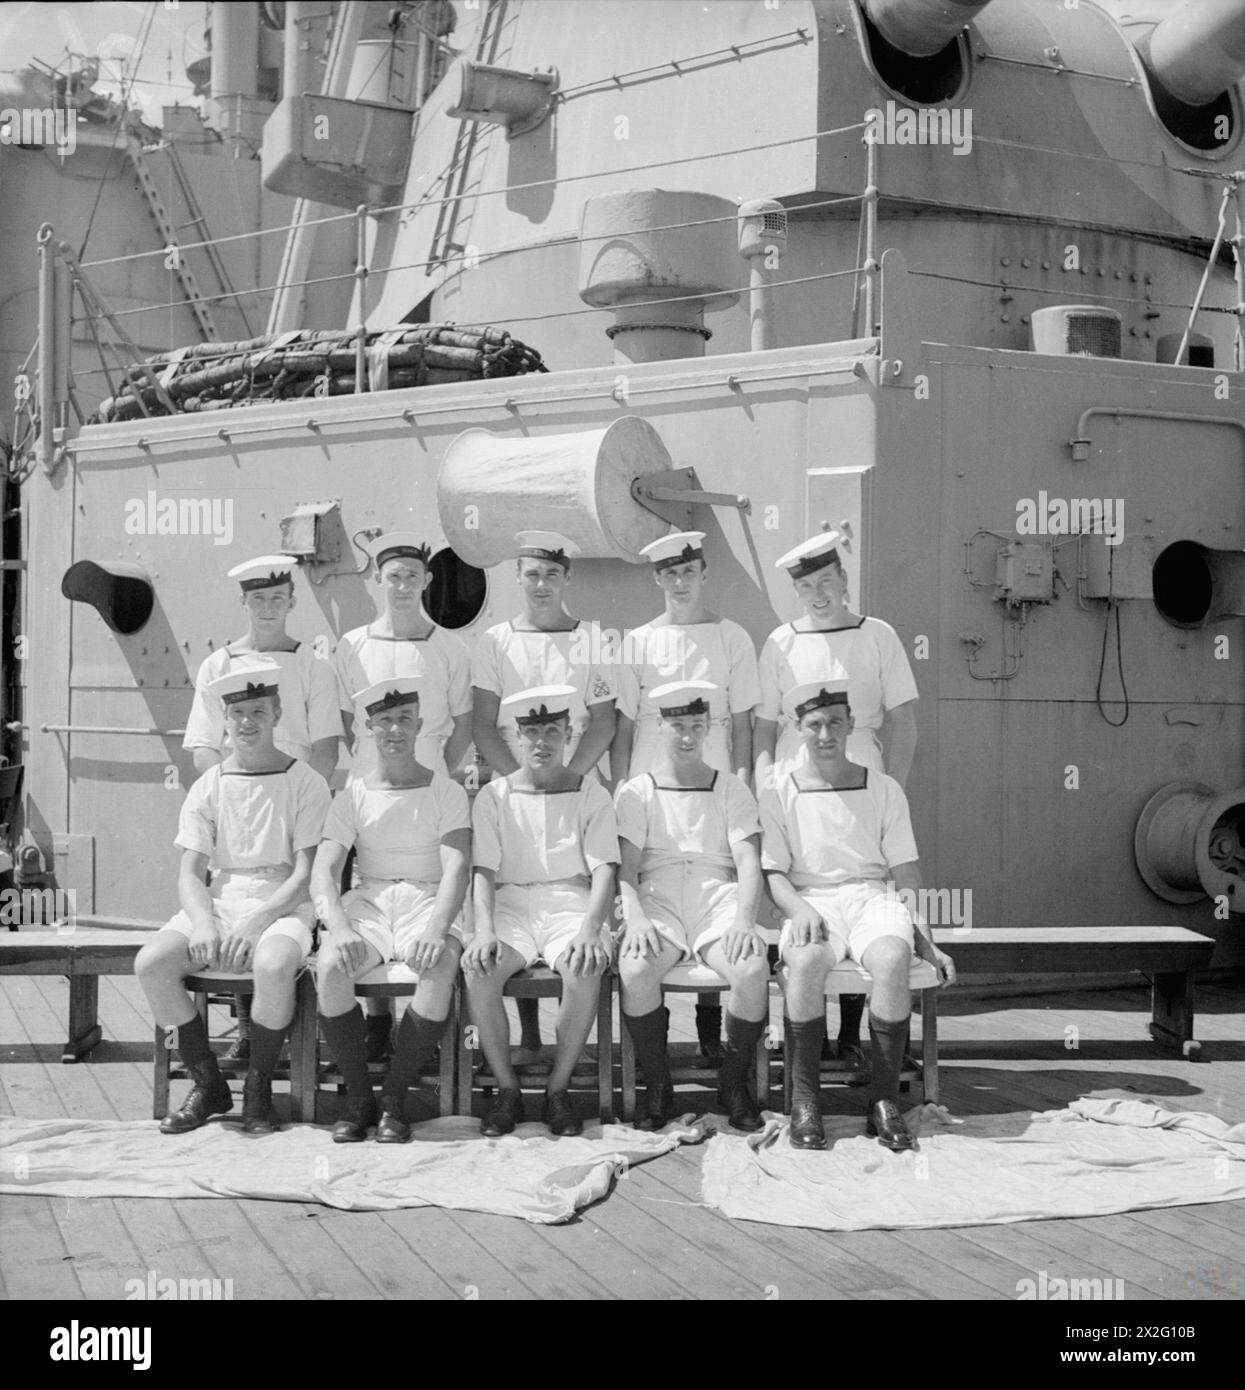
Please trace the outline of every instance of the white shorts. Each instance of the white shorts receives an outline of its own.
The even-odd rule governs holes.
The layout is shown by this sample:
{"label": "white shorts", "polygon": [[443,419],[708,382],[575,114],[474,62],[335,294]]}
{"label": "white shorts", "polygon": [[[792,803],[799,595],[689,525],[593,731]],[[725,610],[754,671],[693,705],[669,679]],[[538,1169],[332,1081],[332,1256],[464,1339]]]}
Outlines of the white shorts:
{"label": "white shorts", "polygon": [[[799,894],[822,918],[828,930],[827,949],[833,952],[835,966],[846,958],[862,964],[865,951],[877,940],[888,937],[901,938],[911,950],[914,942],[914,930],[911,917],[903,901],[881,883],[846,883],[837,887],[801,889]],[[782,956],[791,943],[790,922],[785,921],[780,934],[779,949]]]}
{"label": "white shorts", "polygon": [[[289,868],[279,867],[255,871],[219,871],[214,877],[210,888],[215,923],[222,932],[228,932],[263,905],[288,878]],[[304,963],[312,950],[314,916],[311,901],[305,901],[264,929],[260,941],[278,937],[289,938],[299,945]],[[161,930],[177,931],[188,938],[194,933],[191,921],[186,911],[179,911]]]}
{"label": "white shorts", "polygon": [[[363,877],[359,886],[342,896],[342,907],[351,927],[380,953],[382,963],[403,960],[413,941],[423,935],[433,914],[439,885],[431,882],[379,879]],[[454,922],[447,935],[462,941],[463,935],[459,922]]]}
{"label": "white shorts", "polygon": [[688,862],[683,865],[670,865],[648,873],[641,879],[639,898],[642,908],[660,935],[680,949],[682,960],[703,959],[708,948],[734,926],[737,918],[738,886],[731,871]]}
{"label": "white shorts", "polygon": [[[524,959],[525,968],[541,960],[553,969],[582,927],[590,899],[589,888],[573,882],[554,881],[529,885],[503,884],[496,888],[492,923],[497,939],[517,951]],[[608,936],[602,932],[602,944],[608,946]]]}

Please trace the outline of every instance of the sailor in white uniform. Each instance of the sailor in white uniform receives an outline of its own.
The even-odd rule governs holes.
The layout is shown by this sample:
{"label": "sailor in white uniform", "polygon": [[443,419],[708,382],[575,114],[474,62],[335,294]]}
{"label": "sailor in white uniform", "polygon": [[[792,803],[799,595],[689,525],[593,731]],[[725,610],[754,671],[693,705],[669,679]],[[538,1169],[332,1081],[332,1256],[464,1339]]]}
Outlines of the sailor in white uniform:
{"label": "sailor in white uniform", "polygon": [[780,938],[780,968],[792,1038],[793,1082],[790,1142],[800,1148],[824,1148],[826,1141],[820,1113],[820,1060],[825,1031],[824,982],[829,971],[844,958],[858,962],[874,981],[870,1017],[872,1084],[867,1132],[894,1150],[915,1147],[897,1104],[899,1077],[907,1041],[910,1008],[909,967],[913,951],[936,966],[944,983],[954,983],[952,960],[935,946],[924,924],[915,924],[902,895],[918,893],[921,881],[906,799],[895,779],[847,759],[846,749],[853,725],[846,681],[815,681],[790,690],[783,707],[800,731],[809,760],[760,793],[764,866],[773,901],[786,918]]}
{"label": "sailor in white uniform", "polygon": [[509,1050],[509,1032],[501,994],[506,981],[519,970],[542,960],[562,977],[555,1060],[549,1078],[542,1118],[555,1135],[579,1134],[583,1125],[565,1093],[596,1016],[601,975],[611,959],[608,923],[612,909],[614,872],[619,856],[613,803],[600,782],[571,772],[562,761],[575,689],[567,684],[518,692],[503,703],[503,710],[519,727],[524,757],[519,769],[480,788],[473,809],[475,934],[463,954],[463,973],[472,1019],[478,1028],[481,1048],[500,1086],[496,1100],[481,1127],[489,1137],[511,1132],[522,1117],[521,1097]]}
{"label": "sailor in white uniform", "polygon": [[762,1122],[752,1084],[752,1065],[767,1013],[769,971],[765,947],[755,925],[762,892],[757,804],[736,775],[709,767],[700,755],[724,691],[708,682],[687,681],[657,687],[651,695],[659,711],[665,753],[654,769],[626,782],[615,795],[621,853],[620,892],[626,924],[618,959],[624,1017],[646,1080],[646,1099],[635,1120],[636,1128],[659,1130],[674,1116],[675,1103],[667,1056],[668,1012],[662,1004],[661,980],[682,960],[700,960],[729,982],[725,1053],[719,1076],[719,1099],[736,1129],[758,1130]]}
{"label": "sailor in white uniform", "polygon": [[[367,778],[351,778],[333,801],[313,868],[312,895],[329,936],[318,956],[318,987],[322,1030],[347,1085],[347,1105],[332,1134],[336,1142],[360,1142],[371,1124],[377,1124],[377,1142],[403,1142],[411,1136],[405,1113],[405,1096],[444,1037],[462,943],[459,918],[470,875],[470,815],[466,793],[458,783],[421,765],[416,758],[424,680],[402,677],[378,683],[356,695],[378,754],[378,769]],[[365,1021],[355,1001],[353,982],[379,964],[401,960],[419,975],[415,996],[404,1011],[382,1093],[381,1114],[377,1114],[367,1068]],[[359,886],[340,897],[338,892],[345,856],[356,847]]]}
{"label": "sailor in white uniform", "polygon": [[674,681],[703,680],[719,686],[725,693],[721,712],[716,714],[702,755],[709,766],[733,772],[748,784],[752,774],[751,714],[760,699],[755,650],[751,638],[740,625],[709,610],[704,599],[707,570],[703,548],[704,532],[674,533],[644,547],[640,553],[652,562],[655,581],[663,593],[666,608],[658,617],[626,634],[618,668],[618,729],[611,757],[616,780],[625,780],[652,769],[664,753],[653,689]]}
{"label": "sailor in white uniform", "polygon": [[[478,637],[472,652],[473,736],[476,749],[497,775],[507,776],[520,766],[522,747],[517,724],[502,714],[502,701],[522,690],[549,685],[571,685],[575,690],[570,713],[571,727],[564,757],[574,773],[593,776],[615,733],[614,663],[598,623],[574,617],[566,607],[565,596],[578,546],[557,532],[530,530],[517,533],[517,578],[524,605],[523,616],[493,626]],[[540,1060],[539,1000],[517,1000],[522,1038],[513,1062],[520,1067]]]}
{"label": "sailor in white uniform", "polygon": [[881,619],[856,615],[847,605],[846,579],[837,548],[842,538],[837,531],[811,537],[781,557],[774,567],[786,570],[805,609],[804,617],[777,627],[765,641],[759,661],[761,697],[756,720],[757,785],[763,787],[770,764],[778,776],[805,759],[804,745],[793,723],[782,715],[782,696],[793,686],[816,680],[847,679],[855,722],[847,753],[851,761],[888,773],[904,786],[917,744],[913,706],[919,696],[908,658],[896,631]]}
{"label": "sailor in white uniform", "polygon": [[[742,626],[707,609],[705,596],[707,570],[703,547],[703,531],[673,533],[640,550],[653,565],[654,578],[666,601],[663,614],[625,635],[618,671],[618,730],[610,753],[615,785],[652,769],[664,753],[652,691],[659,686],[676,681],[703,680],[718,686],[725,692],[720,711],[716,713],[701,756],[710,767],[735,774],[748,786],[752,775],[752,711],[761,699],[754,642]],[[697,1033],[703,1058],[712,1066],[722,1063],[721,1010],[716,1005],[697,1005]]]}
{"label": "sailor in white uniform", "polygon": [[[296,979],[312,949],[313,916],[308,890],[311,862],[329,806],[330,792],[322,775],[275,746],[274,733],[282,712],[279,697],[280,667],[272,665],[235,670],[213,681],[209,693],[223,704],[231,750],[223,762],[210,767],[190,789],[180,815],[176,842],[182,853],[178,887],[181,909],[138,954],[134,969],[160,1027],[177,1030],[179,1052],[195,1083],[181,1109],[161,1121],[161,1132],[177,1135],[202,1126],[210,1115],[229,1112],[233,1101],[209,1045],[206,1027],[183,983],[196,968],[255,974],[250,1063],[244,1086],[243,1129],[252,1134],[270,1134],[279,1124],[272,1105],[271,1079],[294,1011]],[[205,880],[210,866],[213,875],[210,890]]]}
{"label": "sailor in white uniform", "polygon": [[[908,658],[894,628],[878,618],[858,616],[847,605],[847,584],[838,549],[843,536],[833,530],[810,538],[779,558],[775,567],[787,571],[805,611],[804,617],[775,628],[762,647],[759,663],[761,698],[756,720],[757,788],[765,787],[772,771],[777,778],[806,761],[806,750],[793,721],[783,718],[782,699],[793,686],[817,680],[847,680],[855,726],[848,743],[848,758],[879,773],[886,771],[904,787],[918,740],[914,711],[918,693]],[[839,996],[839,1031],[833,1054],[856,1069],[852,1084],[866,1084],[867,1072],[859,1044],[865,995]]]}
{"label": "sailor in white uniform", "polygon": [[280,687],[282,717],[275,734],[275,746],[310,765],[327,780],[335,769],[342,727],[332,666],[310,644],[296,641],[286,631],[287,618],[296,605],[293,572],[297,561],[289,555],[267,555],[245,562],[227,571],[241,585],[241,601],[248,620],[248,633],[218,649],[201,663],[196,679],[194,696],[182,746],[192,752],[196,770],[201,773],[221,762],[228,752],[224,708],[211,688],[214,681],[232,670],[276,663],[281,668]]}
{"label": "sailor in white uniform", "polygon": [[[421,709],[422,729],[416,755],[422,765],[442,774],[455,772],[471,741],[470,657],[461,639],[436,624],[423,610],[422,596],[431,582],[430,547],[414,532],[389,532],[369,544],[382,596],[382,610],[376,621],[343,634],[333,656],[348,738],[363,727],[366,718],[353,696],[377,682],[401,676],[417,676],[425,679]],[[376,746],[370,737],[357,738],[349,775],[366,777],[376,768]]]}

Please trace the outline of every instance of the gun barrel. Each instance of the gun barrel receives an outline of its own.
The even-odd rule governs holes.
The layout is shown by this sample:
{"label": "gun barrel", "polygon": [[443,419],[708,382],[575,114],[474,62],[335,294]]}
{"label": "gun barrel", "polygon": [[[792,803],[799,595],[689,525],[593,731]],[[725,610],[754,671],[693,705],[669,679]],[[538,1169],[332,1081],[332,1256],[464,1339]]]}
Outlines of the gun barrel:
{"label": "gun barrel", "polygon": [[911,57],[928,57],[942,50],[990,0],[864,0],[864,9],[869,18],[890,44]]}
{"label": "gun barrel", "polygon": [[1245,0],[1186,0],[1185,4],[1155,26],[1145,44],[1148,67],[1170,93],[1191,106],[1206,105],[1245,77]]}

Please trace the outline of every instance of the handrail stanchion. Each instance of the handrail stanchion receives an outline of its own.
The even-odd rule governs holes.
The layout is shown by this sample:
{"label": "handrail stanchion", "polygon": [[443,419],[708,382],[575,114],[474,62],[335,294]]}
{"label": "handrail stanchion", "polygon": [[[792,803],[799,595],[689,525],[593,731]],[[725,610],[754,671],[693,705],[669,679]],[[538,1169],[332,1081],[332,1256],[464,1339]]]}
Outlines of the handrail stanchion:
{"label": "handrail stanchion", "polygon": [[367,236],[367,206],[361,203],[356,210],[356,264],[355,269],[356,291],[358,300],[359,322],[355,359],[356,373],[355,394],[365,391],[366,371],[366,335],[367,331],[366,282],[368,273],[366,240]]}
{"label": "handrail stanchion", "polygon": [[878,203],[876,133],[873,123],[869,122],[862,138],[866,149],[866,183],[862,204],[864,235],[865,316],[864,337],[870,338],[876,335],[876,321],[877,287],[879,268],[876,246],[877,236],[877,207]]}

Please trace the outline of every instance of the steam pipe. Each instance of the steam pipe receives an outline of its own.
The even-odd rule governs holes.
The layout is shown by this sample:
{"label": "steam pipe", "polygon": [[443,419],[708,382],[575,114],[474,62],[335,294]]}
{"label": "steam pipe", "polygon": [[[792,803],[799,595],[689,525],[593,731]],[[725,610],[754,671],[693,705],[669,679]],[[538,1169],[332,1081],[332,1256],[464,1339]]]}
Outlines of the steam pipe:
{"label": "steam pipe", "polygon": [[1245,77],[1245,0],[1186,0],[1180,8],[1156,25],[1142,45],[1151,72],[1173,96],[1192,106],[1206,105]]}
{"label": "steam pipe", "polygon": [[937,53],[956,37],[967,24],[988,4],[990,0],[863,0],[863,10],[882,35],[894,47],[911,57],[928,57]]}

